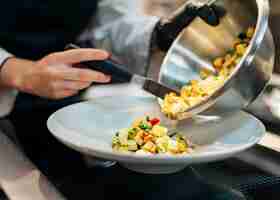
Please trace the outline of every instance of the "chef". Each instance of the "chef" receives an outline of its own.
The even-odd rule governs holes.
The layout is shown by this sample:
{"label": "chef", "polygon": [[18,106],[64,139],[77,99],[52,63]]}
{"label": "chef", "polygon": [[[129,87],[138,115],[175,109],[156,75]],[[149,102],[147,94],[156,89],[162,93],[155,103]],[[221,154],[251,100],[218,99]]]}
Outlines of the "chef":
{"label": "chef", "polygon": [[[93,84],[110,83],[111,77],[100,72],[78,67],[79,63],[92,60],[103,60],[109,58],[110,54],[129,67],[129,70],[142,75],[148,75],[150,59],[154,50],[167,51],[173,41],[180,32],[191,21],[192,17],[197,15],[207,21],[205,13],[215,18],[215,10],[210,7],[201,8],[193,7],[183,7],[174,15],[168,19],[160,19],[156,17],[127,14],[128,7],[124,6],[124,2],[116,0],[106,0],[102,1],[92,0],[50,0],[46,1],[32,0],[10,0],[5,2],[0,13],[1,20],[0,31],[0,113],[2,117],[8,117],[16,128],[17,140],[26,153],[45,174],[55,177],[59,174],[72,174],[75,167],[81,167],[82,162],[80,155],[57,142],[48,132],[45,125],[47,117],[57,109],[80,100],[79,92]],[[73,50],[63,50],[68,43],[75,43],[86,48]],[[216,19],[207,23],[215,25]]]}

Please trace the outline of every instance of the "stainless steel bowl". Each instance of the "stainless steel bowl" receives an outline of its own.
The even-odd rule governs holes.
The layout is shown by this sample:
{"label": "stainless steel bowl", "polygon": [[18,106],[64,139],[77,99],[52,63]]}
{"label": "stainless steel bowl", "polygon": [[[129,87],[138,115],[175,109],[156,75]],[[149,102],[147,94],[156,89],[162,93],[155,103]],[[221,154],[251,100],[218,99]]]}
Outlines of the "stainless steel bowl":
{"label": "stainless steel bowl", "polygon": [[217,0],[214,5],[222,9],[227,12],[217,27],[213,27],[208,25],[200,19],[196,18],[178,37],[167,54],[161,67],[160,75],[159,81],[174,89],[178,90],[192,79],[199,79],[199,67],[210,63],[215,57],[225,55],[228,50],[231,49],[234,42],[240,32],[244,32],[249,26],[256,25],[256,32],[246,53],[239,64],[224,85],[206,100],[191,108],[184,116],[186,117],[203,112],[206,114],[220,114],[223,112],[230,112],[239,110],[246,107],[251,103],[263,92],[271,77],[273,69],[275,53],[274,44],[272,36],[268,26],[269,10],[269,0]]}

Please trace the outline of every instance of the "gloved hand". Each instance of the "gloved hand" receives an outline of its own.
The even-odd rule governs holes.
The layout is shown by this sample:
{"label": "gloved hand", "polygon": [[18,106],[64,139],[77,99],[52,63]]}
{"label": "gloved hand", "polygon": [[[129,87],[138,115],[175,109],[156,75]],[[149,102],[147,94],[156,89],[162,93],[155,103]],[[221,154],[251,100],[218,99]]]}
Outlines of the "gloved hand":
{"label": "gloved hand", "polygon": [[187,3],[181,7],[177,10],[168,18],[162,18],[156,26],[155,31],[154,42],[157,47],[163,51],[167,51],[169,49],[173,42],[182,30],[190,24],[196,17],[200,17],[202,19],[208,24],[213,26],[217,26],[223,13],[219,10],[217,6],[213,5],[209,5],[199,6],[192,3]]}

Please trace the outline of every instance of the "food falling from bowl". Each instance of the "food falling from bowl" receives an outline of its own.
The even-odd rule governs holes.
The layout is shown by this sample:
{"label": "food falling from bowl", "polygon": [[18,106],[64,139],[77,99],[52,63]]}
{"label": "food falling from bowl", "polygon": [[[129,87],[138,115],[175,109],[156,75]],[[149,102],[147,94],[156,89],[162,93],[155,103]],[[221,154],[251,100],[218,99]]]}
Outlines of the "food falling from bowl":
{"label": "food falling from bowl", "polygon": [[126,152],[134,152],[137,154],[151,154],[149,155],[158,154],[166,154],[175,155],[189,153],[193,151],[194,145],[188,140],[179,134],[175,134],[175,139],[171,138],[168,134],[168,130],[165,126],[161,125],[159,118],[150,118],[148,115],[147,117],[138,119],[132,123],[131,127],[122,129],[118,131],[112,140],[112,148],[117,151]]}
{"label": "food falling from bowl", "polygon": [[180,95],[174,93],[170,93],[166,95],[161,106],[162,111],[168,118],[173,119],[177,119],[180,114],[186,112],[190,108],[196,105],[205,100],[210,96],[217,90],[223,86],[227,79],[241,60],[247,49],[253,36],[255,31],[255,27],[249,27],[246,32],[240,33],[233,45],[233,47],[225,56],[217,58],[213,60],[213,66],[216,70],[218,74],[213,74],[212,72],[204,69],[200,71],[200,80],[194,80],[190,81],[187,85],[181,88]]}

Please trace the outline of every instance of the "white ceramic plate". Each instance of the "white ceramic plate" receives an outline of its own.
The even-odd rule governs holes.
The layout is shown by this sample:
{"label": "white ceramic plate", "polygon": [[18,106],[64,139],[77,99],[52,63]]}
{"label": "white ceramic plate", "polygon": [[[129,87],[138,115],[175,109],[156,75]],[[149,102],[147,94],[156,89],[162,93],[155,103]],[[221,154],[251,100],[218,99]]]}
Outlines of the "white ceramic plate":
{"label": "white ceramic plate", "polygon": [[111,140],[116,131],[124,127],[128,127],[135,118],[141,117],[147,114],[154,116],[160,117],[165,125],[171,127],[173,124],[162,116],[156,99],[152,97],[113,97],[101,97],[94,100],[83,102],[66,107],[51,115],[47,123],[49,129],[58,140],[70,147],[83,153],[97,157],[109,160],[117,161],[124,166],[135,171],[145,173],[172,173],[184,169],[187,165],[224,159],[245,150],[258,142],[265,135],[265,129],[262,123],[252,116],[243,112],[240,112],[226,116],[218,116],[206,118],[202,117],[182,121],[177,124],[177,129],[189,137],[192,141],[200,146],[194,153],[177,156],[159,155],[136,155],[133,153],[121,153],[113,151],[111,147]]}

